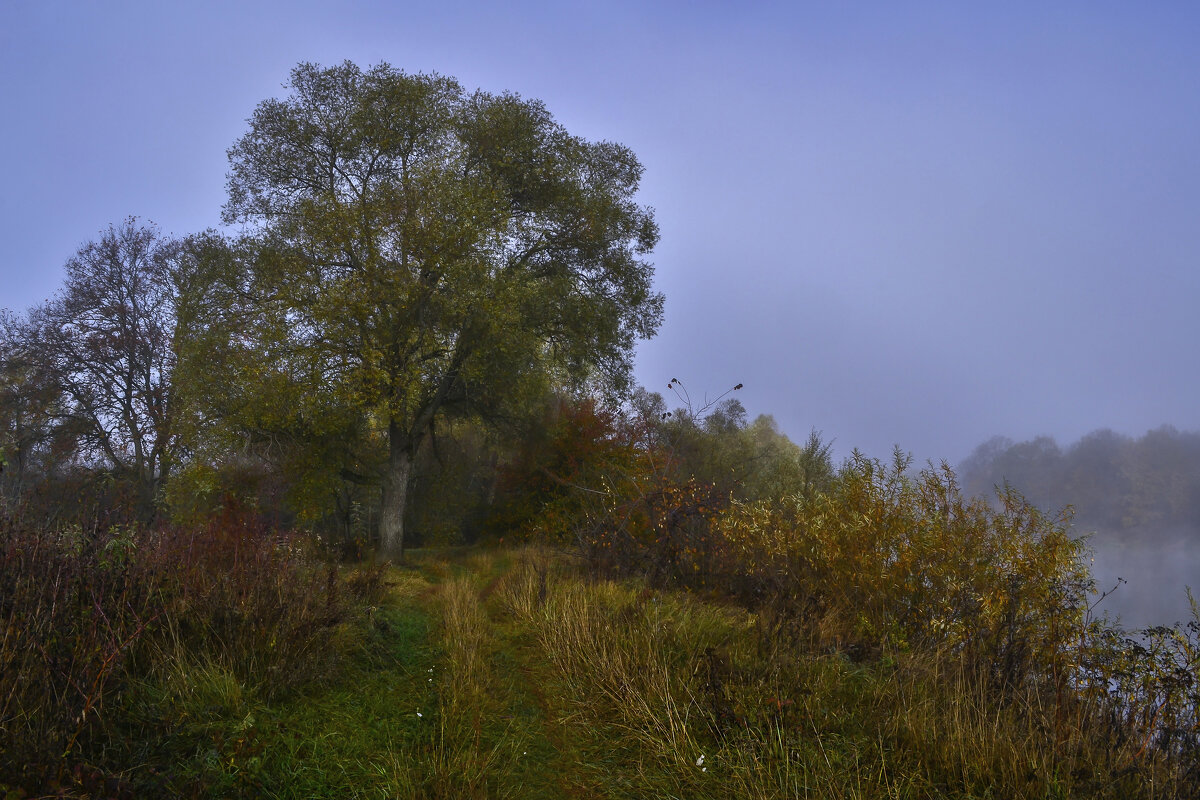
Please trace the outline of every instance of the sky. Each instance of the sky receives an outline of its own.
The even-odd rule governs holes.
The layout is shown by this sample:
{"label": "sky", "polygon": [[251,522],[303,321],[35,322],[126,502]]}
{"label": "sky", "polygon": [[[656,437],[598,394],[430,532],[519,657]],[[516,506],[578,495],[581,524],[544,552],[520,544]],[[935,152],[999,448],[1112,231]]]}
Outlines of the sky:
{"label": "sky", "polygon": [[61,285],[65,260],[110,224],[134,214],[177,236],[219,226],[229,146],[243,133],[256,103],[282,94],[291,68],[300,62],[377,64],[454,76],[467,87],[539,98],[572,133],[627,144],[645,166],[640,200],[655,209],[663,238],[652,257],[667,316],[656,338],[640,345],[634,374],[648,388],[663,392],[678,377],[698,404],[742,382],[738,396],[751,416],[769,412],[796,441],[819,429],[842,456],[854,448],[885,458],[896,444],[918,459],[958,461],[995,434],[1021,440],[1047,433],[1065,444],[1098,427],[1136,435],[1163,424],[1200,430],[1200,46],[1200,5],[1192,3],[1007,3],[427,2],[79,2],[3,0],[0,4],[0,145],[7,175],[0,196],[0,308],[22,311],[49,298]]}

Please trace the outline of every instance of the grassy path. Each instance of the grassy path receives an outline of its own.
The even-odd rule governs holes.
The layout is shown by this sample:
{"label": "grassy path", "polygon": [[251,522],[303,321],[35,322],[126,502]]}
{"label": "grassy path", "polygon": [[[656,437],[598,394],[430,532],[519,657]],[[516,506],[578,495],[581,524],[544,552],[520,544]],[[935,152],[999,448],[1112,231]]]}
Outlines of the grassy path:
{"label": "grassy path", "polygon": [[577,733],[583,728],[561,722],[566,712],[554,688],[554,675],[531,630],[508,610],[499,592],[514,565],[507,557],[483,554],[464,559],[426,558],[390,574],[388,595],[375,612],[370,632],[357,645],[340,681],[278,706],[246,709],[240,723],[227,724],[209,762],[219,780],[212,788],[215,795],[287,798],[584,798],[607,794],[586,767],[588,752]]}
{"label": "grassy path", "polygon": [[509,718],[515,721],[525,737],[526,742],[519,768],[512,776],[515,785],[521,787],[520,797],[539,798],[586,798],[600,796],[600,789],[582,770],[586,757],[562,720],[563,710],[556,705],[557,697],[546,689],[553,686],[554,678],[532,632],[509,612],[495,592],[500,581],[511,574],[512,565],[508,562],[491,579],[479,594],[494,632],[496,646],[491,655],[491,669]]}
{"label": "grassy path", "polygon": [[[693,656],[737,633],[742,622],[727,610],[608,583],[592,584],[562,569],[556,575],[549,559],[526,552],[474,552],[418,555],[409,566],[388,571],[389,589],[362,638],[348,649],[347,661],[337,681],[285,703],[236,709],[216,731],[206,773],[213,797],[474,799],[812,797],[785,752],[782,773],[767,741],[722,757],[689,693]],[[829,796],[858,796],[857,790]]]}
{"label": "grassy path", "polygon": [[[857,665],[834,654],[785,655],[784,661],[765,661],[748,612],[677,593],[652,592],[639,585],[590,580],[556,558],[537,551],[424,553],[409,566],[388,571],[389,591],[364,631],[346,647],[346,662],[336,681],[287,702],[269,705],[228,697],[225,712],[205,730],[198,757],[211,797],[322,798],[529,798],[889,798],[1035,798],[1068,796],[1029,769],[1010,779],[1014,766],[1032,763],[1032,750],[1017,751],[1030,738],[999,727],[1014,724],[992,714],[977,714],[940,680],[903,679],[894,664]],[[1008,781],[1010,790],[997,791],[997,777]]]}

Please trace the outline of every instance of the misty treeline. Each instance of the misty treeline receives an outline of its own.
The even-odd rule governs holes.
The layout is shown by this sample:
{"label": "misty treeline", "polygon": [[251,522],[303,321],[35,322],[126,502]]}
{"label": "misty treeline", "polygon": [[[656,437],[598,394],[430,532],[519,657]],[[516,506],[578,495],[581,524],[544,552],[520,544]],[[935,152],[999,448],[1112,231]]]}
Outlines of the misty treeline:
{"label": "misty treeline", "polygon": [[1000,436],[981,444],[959,467],[965,489],[972,494],[987,495],[1006,482],[1019,489],[1032,503],[1044,509],[1072,508],[1076,527],[1084,531],[1099,531],[1135,541],[1177,536],[1181,531],[1200,535],[1200,433],[1180,431],[1166,425],[1135,438],[1104,429],[1092,432],[1064,448],[1046,435],[1022,443]]}

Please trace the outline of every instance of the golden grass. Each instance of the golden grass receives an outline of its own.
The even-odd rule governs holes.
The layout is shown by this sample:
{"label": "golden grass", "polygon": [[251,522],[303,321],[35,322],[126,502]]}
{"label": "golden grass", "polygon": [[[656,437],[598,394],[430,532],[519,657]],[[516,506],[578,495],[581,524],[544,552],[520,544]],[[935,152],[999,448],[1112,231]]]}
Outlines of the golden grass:
{"label": "golden grass", "polygon": [[856,664],[841,653],[763,640],[767,629],[746,611],[705,602],[687,593],[649,591],[642,583],[588,579],[548,551],[532,548],[522,551],[495,594],[505,610],[535,633],[537,644],[560,679],[571,710],[566,722],[602,731],[626,770],[631,757],[637,761],[635,784],[648,796],[775,798],[785,797],[922,798],[1172,797],[1179,777],[1145,764],[1131,770],[1133,749],[1115,749],[1089,731],[1081,706],[1055,703],[1032,691],[1000,693],[987,676],[950,652],[890,653]]}

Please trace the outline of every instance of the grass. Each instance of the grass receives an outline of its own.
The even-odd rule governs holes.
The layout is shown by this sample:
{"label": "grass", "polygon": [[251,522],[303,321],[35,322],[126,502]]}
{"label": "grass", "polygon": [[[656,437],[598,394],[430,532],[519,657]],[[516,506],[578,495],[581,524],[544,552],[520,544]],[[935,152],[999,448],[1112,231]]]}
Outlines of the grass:
{"label": "grass", "polygon": [[[938,798],[1170,797],[1177,793],[1161,774],[1130,768],[1130,750],[1113,750],[1067,718],[1047,729],[1047,713],[1019,694],[997,703],[993,688],[949,653],[878,652],[856,661],[844,652],[783,640],[763,619],[739,606],[689,592],[654,589],[641,580],[597,580],[563,552],[527,549],[416,552],[407,566],[387,570],[375,604],[327,640],[337,666],[290,694],[267,691],[233,662],[185,653],[126,694],[127,711],[153,729],[123,777],[134,785],[160,764],[161,782],[194,797],[335,798]],[[90,794],[80,779],[74,797]]]}
{"label": "grass", "polygon": [[588,580],[537,551],[525,551],[498,594],[509,614],[533,633],[539,657],[552,668],[545,685],[575,752],[596,759],[575,764],[576,783],[589,786],[589,797],[850,797],[854,798],[1128,796],[1146,795],[1144,776],[1122,775],[1110,749],[1064,723],[1064,731],[1047,732],[1046,715],[1017,699],[996,703],[991,687],[949,654],[898,654],[856,664],[843,654],[782,646],[765,633],[752,613],[682,593],[652,592],[640,584]]}

